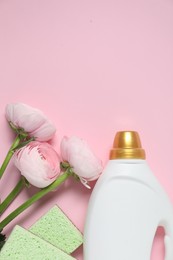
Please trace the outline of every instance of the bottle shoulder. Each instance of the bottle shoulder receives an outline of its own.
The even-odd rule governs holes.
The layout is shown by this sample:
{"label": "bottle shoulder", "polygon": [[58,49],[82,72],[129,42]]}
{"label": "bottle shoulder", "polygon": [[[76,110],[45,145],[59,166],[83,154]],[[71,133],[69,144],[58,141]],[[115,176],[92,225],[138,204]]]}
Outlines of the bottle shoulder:
{"label": "bottle shoulder", "polygon": [[121,176],[125,176],[134,177],[138,179],[143,179],[143,178],[151,176],[152,177],[153,175],[146,161],[144,160],[125,160],[121,159],[123,160],[109,160],[100,178],[100,180],[103,179],[107,179],[113,177]]}
{"label": "bottle shoulder", "polygon": [[109,160],[102,174],[96,184],[94,189],[94,193],[96,193],[101,190],[111,182],[114,183],[121,179],[121,181],[128,182],[133,182],[138,185],[138,184],[143,186],[140,187],[148,188],[157,195],[159,199],[166,200],[170,205],[170,201],[166,193],[151,170],[146,160]]}

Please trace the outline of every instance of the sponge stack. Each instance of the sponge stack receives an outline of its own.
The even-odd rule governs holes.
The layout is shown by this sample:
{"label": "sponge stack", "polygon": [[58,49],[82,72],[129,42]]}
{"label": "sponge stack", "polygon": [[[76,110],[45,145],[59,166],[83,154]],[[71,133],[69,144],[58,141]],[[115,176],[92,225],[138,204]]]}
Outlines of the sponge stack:
{"label": "sponge stack", "polygon": [[19,226],[15,226],[9,238],[3,247],[0,254],[0,259],[3,260],[57,260],[73,260],[76,259],[72,257],[55,247],[42,239],[41,239],[30,232]]}
{"label": "sponge stack", "polygon": [[79,231],[62,211],[58,206],[55,206],[51,209],[34,224],[30,227],[29,231],[17,225],[13,230],[7,241],[3,247],[0,253],[0,259],[3,260],[61,260],[72,260],[76,259],[69,255],[81,245],[83,241],[82,235]]}
{"label": "sponge stack", "polygon": [[48,213],[43,216],[29,229],[32,233],[36,235],[55,246],[67,253],[70,254],[82,244],[83,242],[82,234],[80,232],[72,223],[62,211],[58,206],[54,206]]}

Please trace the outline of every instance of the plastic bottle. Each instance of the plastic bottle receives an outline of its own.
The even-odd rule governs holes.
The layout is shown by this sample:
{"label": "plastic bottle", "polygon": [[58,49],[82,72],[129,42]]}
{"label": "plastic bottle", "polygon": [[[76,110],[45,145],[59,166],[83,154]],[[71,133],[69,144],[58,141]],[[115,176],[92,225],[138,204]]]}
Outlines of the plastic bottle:
{"label": "plastic bottle", "polygon": [[110,153],[110,159],[104,171],[96,184],[90,199],[84,233],[84,260],[150,260],[152,247],[155,234],[158,226],[163,226],[165,230],[165,260],[173,260],[173,208],[168,197],[149,168],[145,158],[145,151],[142,149],[138,133],[133,131],[123,131],[116,134],[113,147]]}

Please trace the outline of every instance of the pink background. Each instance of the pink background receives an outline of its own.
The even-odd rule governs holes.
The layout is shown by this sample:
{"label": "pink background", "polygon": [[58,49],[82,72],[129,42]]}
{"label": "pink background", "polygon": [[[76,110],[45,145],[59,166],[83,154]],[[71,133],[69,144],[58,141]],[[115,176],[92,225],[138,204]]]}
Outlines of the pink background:
{"label": "pink background", "polygon": [[[78,0],[69,1],[65,0],[0,0],[0,127],[0,160],[2,161],[14,137],[9,128],[4,117],[4,108],[7,103],[19,101],[41,109],[57,125],[57,134],[53,141],[54,146],[58,151],[60,141],[63,135],[77,135],[86,139],[97,155],[106,163],[115,132],[119,130],[134,130],[139,131],[143,145],[146,150],[148,161],[153,171],[165,189],[173,204],[173,153],[172,149],[173,145],[173,22],[173,0],[88,0],[84,1]],[[17,222],[27,228],[38,218],[56,203],[60,206],[79,229],[83,231],[85,218],[90,191],[86,190],[82,185],[69,180],[65,185],[56,192],[49,195],[43,200],[34,205],[9,225],[5,230],[8,234]],[[2,201],[14,185],[19,176],[12,162],[1,182],[0,191]],[[162,260],[164,252],[162,242],[163,234],[160,230],[156,239],[152,259]],[[20,203],[34,193],[34,188],[22,192],[2,217],[6,215]],[[82,248],[74,254],[78,259],[82,260]]]}

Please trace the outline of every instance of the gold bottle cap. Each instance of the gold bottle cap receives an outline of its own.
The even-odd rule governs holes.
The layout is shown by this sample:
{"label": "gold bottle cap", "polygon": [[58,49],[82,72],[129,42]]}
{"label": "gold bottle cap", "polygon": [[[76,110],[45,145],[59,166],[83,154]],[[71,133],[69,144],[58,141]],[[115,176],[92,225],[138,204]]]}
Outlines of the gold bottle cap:
{"label": "gold bottle cap", "polygon": [[144,149],[142,149],[142,148],[139,136],[137,132],[133,131],[120,131],[119,133],[118,131],[115,137],[112,150],[110,152],[110,159],[144,159],[146,158]]}

